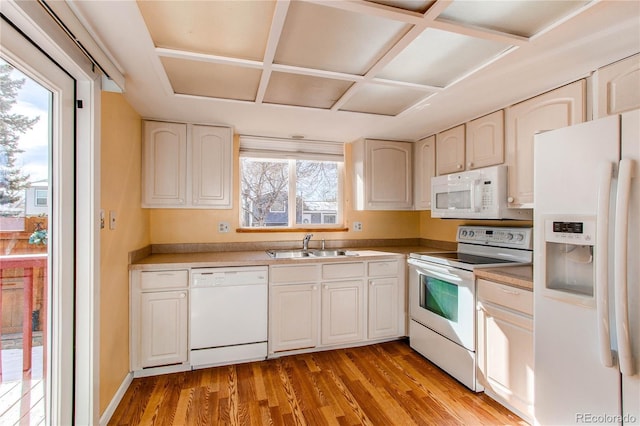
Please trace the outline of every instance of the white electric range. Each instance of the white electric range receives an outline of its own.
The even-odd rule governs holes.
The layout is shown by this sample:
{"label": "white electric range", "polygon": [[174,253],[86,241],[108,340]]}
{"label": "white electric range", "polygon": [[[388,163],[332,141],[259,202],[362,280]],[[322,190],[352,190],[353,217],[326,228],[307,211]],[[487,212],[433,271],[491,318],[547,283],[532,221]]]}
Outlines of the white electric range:
{"label": "white electric range", "polygon": [[482,388],[476,382],[476,301],[475,280],[473,274],[473,269],[532,263],[532,228],[513,228],[478,226],[460,226],[457,231],[458,251],[448,252],[432,252],[410,253],[409,260],[410,346],[472,390],[481,392]]}

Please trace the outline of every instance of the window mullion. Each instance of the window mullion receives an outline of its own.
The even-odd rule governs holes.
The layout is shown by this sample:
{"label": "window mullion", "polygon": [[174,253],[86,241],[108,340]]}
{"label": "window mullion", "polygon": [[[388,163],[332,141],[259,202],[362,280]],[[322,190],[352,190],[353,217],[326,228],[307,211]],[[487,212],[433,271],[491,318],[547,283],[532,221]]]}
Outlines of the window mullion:
{"label": "window mullion", "polygon": [[289,191],[288,204],[289,210],[288,219],[289,227],[296,227],[296,192],[297,188],[296,184],[297,180],[296,169],[296,159],[288,159],[289,165]]}

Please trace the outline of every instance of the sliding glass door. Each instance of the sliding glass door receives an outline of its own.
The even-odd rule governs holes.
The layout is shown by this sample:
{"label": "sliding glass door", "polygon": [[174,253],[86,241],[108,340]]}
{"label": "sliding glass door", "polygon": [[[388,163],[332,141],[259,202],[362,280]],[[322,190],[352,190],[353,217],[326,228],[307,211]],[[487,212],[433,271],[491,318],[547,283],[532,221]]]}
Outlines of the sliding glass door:
{"label": "sliding glass door", "polygon": [[0,424],[71,424],[73,416],[74,346],[73,335],[74,313],[75,178],[74,173],[75,80],[8,24],[2,20],[0,60],[0,201],[0,305],[2,321],[0,331]]}

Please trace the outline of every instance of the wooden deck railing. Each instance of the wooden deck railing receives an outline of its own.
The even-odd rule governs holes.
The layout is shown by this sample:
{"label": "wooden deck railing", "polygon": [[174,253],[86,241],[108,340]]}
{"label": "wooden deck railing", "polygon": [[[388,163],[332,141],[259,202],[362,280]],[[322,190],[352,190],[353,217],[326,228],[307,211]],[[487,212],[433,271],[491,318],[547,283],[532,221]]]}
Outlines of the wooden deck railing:
{"label": "wooden deck railing", "polygon": [[[35,285],[42,285],[42,293],[43,297],[42,308],[40,315],[43,333],[43,344],[46,348],[46,322],[47,314],[46,310],[47,304],[47,254],[21,254],[15,255],[0,256],[0,319],[2,316],[2,290],[7,279],[4,272],[8,269],[21,269],[23,272],[22,276],[23,282],[23,307],[22,330],[23,372],[31,371],[32,349],[33,312],[34,276],[34,271],[41,268],[43,272],[42,275],[43,279]],[[1,342],[2,332],[0,327],[0,383],[2,380],[2,373]]]}

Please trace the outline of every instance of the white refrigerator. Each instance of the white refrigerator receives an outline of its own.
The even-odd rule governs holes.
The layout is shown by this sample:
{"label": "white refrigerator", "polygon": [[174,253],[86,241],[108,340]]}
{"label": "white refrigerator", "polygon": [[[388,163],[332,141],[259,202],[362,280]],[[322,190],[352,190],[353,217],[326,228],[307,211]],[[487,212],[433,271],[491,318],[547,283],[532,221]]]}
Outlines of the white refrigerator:
{"label": "white refrigerator", "polygon": [[630,112],[536,135],[534,146],[534,408],[535,423],[540,425],[599,424],[640,425],[640,110]]}

